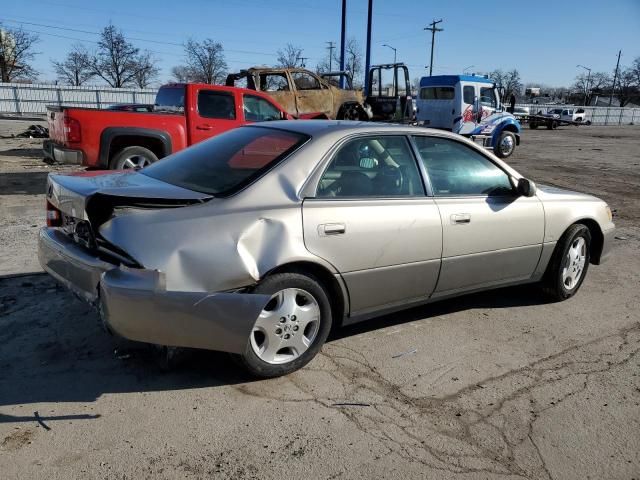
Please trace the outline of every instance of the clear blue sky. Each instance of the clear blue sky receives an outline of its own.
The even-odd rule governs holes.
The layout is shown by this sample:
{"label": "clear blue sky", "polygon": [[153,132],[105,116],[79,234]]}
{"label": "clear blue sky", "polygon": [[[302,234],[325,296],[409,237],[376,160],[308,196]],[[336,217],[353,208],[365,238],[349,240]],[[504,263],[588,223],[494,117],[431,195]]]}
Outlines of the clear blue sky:
{"label": "clear blue sky", "polygon": [[[422,29],[433,19],[443,18],[443,32],[437,34],[434,64],[434,74],[459,73],[463,68],[474,65],[469,71],[487,72],[496,68],[520,70],[523,81],[558,86],[570,84],[580,71],[575,64],[582,64],[596,71],[613,72],[618,48],[623,50],[621,63],[629,65],[640,53],[640,0],[582,0],[480,1],[374,0],[372,64],[393,61],[393,51],[381,45],[387,43],[398,49],[398,60],[409,64],[412,78],[422,76],[429,61],[430,35]],[[81,0],[2,0],[0,19],[6,26],[15,27],[22,25],[24,29],[40,34],[39,54],[34,64],[44,80],[54,80],[50,59],[62,59],[73,43],[80,41],[90,49],[94,48],[98,32],[110,21],[123,30],[136,46],[153,51],[161,68],[160,82],[168,80],[170,68],[182,61],[181,43],[190,37],[199,40],[208,37],[223,43],[230,71],[259,64],[275,64],[277,50],[290,42],[303,48],[308,67],[313,68],[327,53],[325,41],[339,41],[341,0],[128,0],[91,1]],[[367,0],[348,0],[347,35],[355,37],[365,52]]]}

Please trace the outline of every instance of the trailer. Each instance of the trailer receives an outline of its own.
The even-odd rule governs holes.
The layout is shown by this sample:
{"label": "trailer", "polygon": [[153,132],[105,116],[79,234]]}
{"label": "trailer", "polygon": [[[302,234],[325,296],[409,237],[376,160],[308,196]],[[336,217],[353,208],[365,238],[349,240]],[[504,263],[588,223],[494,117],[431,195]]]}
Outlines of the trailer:
{"label": "trailer", "polygon": [[539,127],[545,127],[550,130],[555,129],[559,126],[573,125],[577,126],[590,124],[590,122],[576,121],[562,119],[557,116],[549,114],[536,114],[532,115],[529,115],[525,117],[524,121],[528,122],[530,129],[536,129]]}

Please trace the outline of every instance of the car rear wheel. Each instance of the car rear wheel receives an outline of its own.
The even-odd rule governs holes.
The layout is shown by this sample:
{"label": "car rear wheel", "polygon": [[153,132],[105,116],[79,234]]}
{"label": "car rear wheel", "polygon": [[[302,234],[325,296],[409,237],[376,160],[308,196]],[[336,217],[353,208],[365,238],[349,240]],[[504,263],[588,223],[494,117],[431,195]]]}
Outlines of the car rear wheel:
{"label": "car rear wheel", "polygon": [[111,162],[111,169],[119,170],[126,169],[141,169],[157,161],[158,157],[150,150],[146,148],[138,146],[131,146],[123,149],[114,156]]}
{"label": "car rear wheel", "polygon": [[514,151],[516,146],[516,139],[515,135],[511,132],[507,131],[503,131],[499,136],[496,143],[494,147],[494,154],[500,158],[506,158],[510,156]]}
{"label": "car rear wheel", "polygon": [[590,260],[591,233],[585,225],[574,224],[564,233],[557,245],[546,272],[543,284],[545,292],[555,299],[561,301],[569,298],[577,292],[586,276]]}
{"label": "car rear wheel", "polygon": [[267,294],[272,296],[257,319],[247,342],[245,352],[237,357],[241,365],[254,376],[266,378],[284,375],[301,368],[314,358],[324,343],[331,329],[332,317],[328,297],[320,283],[314,277],[296,273],[281,273],[268,276],[254,289],[254,293]]}

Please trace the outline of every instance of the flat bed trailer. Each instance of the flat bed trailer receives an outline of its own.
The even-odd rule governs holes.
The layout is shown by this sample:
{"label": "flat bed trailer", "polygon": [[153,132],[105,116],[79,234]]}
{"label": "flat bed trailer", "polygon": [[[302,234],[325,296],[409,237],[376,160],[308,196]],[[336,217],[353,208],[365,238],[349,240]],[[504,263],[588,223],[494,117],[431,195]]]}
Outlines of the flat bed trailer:
{"label": "flat bed trailer", "polygon": [[587,122],[566,120],[550,115],[540,114],[536,114],[530,115],[521,118],[521,121],[524,121],[528,123],[530,128],[535,129],[546,126],[546,128],[550,130],[555,129],[559,126],[572,125],[578,126],[583,125],[589,125],[591,122]]}

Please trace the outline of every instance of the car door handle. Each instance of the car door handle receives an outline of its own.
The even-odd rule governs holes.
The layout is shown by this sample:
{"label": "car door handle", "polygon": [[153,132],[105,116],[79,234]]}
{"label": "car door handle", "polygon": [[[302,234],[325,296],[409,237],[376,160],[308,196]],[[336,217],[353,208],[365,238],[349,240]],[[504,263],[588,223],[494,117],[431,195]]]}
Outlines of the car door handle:
{"label": "car door handle", "polygon": [[327,236],[345,234],[346,232],[346,225],[342,223],[332,223],[328,224],[322,224],[318,226],[318,231],[321,236]]}
{"label": "car door handle", "polygon": [[201,130],[209,131],[213,129],[214,128],[210,125],[206,124],[196,125],[196,129]]}
{"label": "car door handle", "polygon": [[471,215],[469,214],[463,213],[465,214],[452,214],[451,217],[451,223],[454,224],[469,224],[471,221]]}

